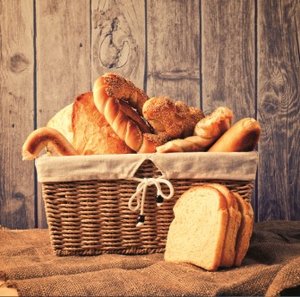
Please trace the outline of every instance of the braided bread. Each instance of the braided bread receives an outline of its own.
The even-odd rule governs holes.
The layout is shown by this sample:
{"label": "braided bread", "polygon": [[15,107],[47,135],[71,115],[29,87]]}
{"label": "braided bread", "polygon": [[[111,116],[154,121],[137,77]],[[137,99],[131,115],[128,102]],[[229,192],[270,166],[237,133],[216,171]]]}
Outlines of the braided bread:
{"label": "braided bread", "polygon": [[219,137],[229,128],[231,124],[232,114],[231,110],[225,107],[219,107],[210,115],[200,120],[196,125],[194,131],[194,135],[183,139],[178,139],[172,140],[168,142],[161,146],[157,147],[157,152],[163,153],[178,152],[185,152],[206,151],[215,141]]}
{"label": "braided bread", "polygon": [[154,97],[146,101],[143,107],[143,115],[150,124],[154,129],[155,133],[159,134],[163,133],[171,139],[192,136],[196,123],[204,117],[204,115],[200,109],[193,107],[187,106],[184,102],[180,101],[175,101],[169,98],[170,97],[161,96],[159,97]]}

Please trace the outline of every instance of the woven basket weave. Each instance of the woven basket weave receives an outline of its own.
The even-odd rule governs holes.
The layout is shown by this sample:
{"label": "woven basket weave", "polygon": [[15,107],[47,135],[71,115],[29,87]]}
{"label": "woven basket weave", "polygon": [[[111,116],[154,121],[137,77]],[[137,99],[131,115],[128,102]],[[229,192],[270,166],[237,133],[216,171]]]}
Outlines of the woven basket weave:
{"label": "woven basket weave", "polygon": [[[250,201],[253,187],[253,181],[208,180],[194,179],[170,179],[175,191],[173,198],[164,202],[159,208],[156,204],[156,189],[153,185],[148,188],[144,206],[145,222],[142,227],[136,227],[138,213],[132,212],[128,207],[128,201],[136,189],[137,181],[119,179],[117,180],[102,180],[59,182],[42,182],[42,190],[52,245],[56,254],[61,256],[74,255],[95,255],[105,253],[130,254],[142,254],[163,252],[165,247],[168,229],[173,217],[173,207],[177,199],[192,186],[210,182],[217,182],[225,185],[231,190],[238,193],[245,199]],[[134,176],[142,178],[159,176],[160,172],[151,161],[147,160],[139,168]],[[162,185],[163,192],[168,192],[168,188]]]}

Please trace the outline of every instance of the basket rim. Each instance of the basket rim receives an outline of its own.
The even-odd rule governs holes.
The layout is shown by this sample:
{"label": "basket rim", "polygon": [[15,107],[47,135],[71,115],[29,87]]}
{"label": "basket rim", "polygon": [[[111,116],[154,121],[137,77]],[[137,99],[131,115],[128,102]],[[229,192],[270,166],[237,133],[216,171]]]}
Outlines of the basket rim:
{"label": "basket rim", "polygon": [[228,153],[222,152],[203,152],[181,153],[173,153],[165,154],[161,153],[145,154],[118,154],[96,155],[64,156],[45,156],[37,159],[35,162],[39,182],[53,182],[97,180],[130,179],[134,177],[137,171],[143,163],[150,161],[162,174],[166,179],[221,179],[250,181],[255,180],[259,154],[256,150],[249,152],[232,152]]}

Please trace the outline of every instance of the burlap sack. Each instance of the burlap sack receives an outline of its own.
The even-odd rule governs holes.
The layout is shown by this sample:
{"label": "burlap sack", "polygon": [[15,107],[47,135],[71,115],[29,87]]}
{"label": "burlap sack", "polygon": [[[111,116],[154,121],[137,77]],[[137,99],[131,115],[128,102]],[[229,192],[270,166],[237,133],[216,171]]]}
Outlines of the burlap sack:
{"label": "burlap sack", "polygon": [[279,221],[272,222],[256,223],[249,250],[242,267],[220,270],[216,272],[208,272],[198,267],[188,264],[178,264],[168,263],[163,260],[163,254],[157,254],[138,256],[110,255],[104,255],[88,257],[58,257],[53,254],[49,240],[48,230],[28,230],[20,231],[0,230],[0,275],[7,280],[7,284],[16,288],[20,296],[181,296],[260,295],[272,296],[285,295],[300,295],[300,222],[289,222]]}

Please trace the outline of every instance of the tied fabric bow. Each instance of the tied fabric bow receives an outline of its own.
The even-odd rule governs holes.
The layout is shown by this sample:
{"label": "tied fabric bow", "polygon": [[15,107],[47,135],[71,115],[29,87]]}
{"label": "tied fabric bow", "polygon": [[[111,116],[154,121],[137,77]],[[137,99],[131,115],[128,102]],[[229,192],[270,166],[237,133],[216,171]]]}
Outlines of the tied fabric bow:
{"label": "tied fabric bow", "polygon": [[[145,196],[146,198],[147,188],[148,186],[155,185],[157,189],[157,199],[156,197],[157,206],[161,206],[164,200],[168,200],[172,198],[174,194],[174,190],[173,186],[170,181],[167,180],[160,176],[161,177],[153,178],[132,178],[132,180],[139,181],[139,183],[134,194],[133,194],[129,200],[128,205],[129,209],[132,211],[136,211],[140,208],[140,213],[138,217],[137,227],[142,226],[145,220],[144,211]],[[170,192],[167,196],[162,192],[161,185],[162,184],[164,184],[168,186]],[[136,206],[133,206],[133,201],[136,200]]]}

